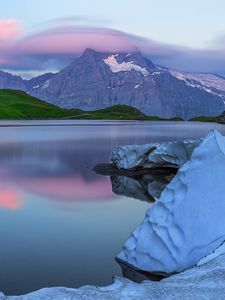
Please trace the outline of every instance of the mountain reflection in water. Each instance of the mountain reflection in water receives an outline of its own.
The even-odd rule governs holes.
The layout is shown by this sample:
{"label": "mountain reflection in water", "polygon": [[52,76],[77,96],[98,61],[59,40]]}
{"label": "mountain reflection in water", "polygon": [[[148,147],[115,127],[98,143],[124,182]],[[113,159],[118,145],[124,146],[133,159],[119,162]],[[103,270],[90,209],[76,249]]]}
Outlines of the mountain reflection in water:
{"label": "mountain reflection in water", "polygon": [[[0,194],[0,206],[11,208],[18,208],[23,204],[20,200],[22,191],[30,192],[47,197],[52,198],[52,200],[74,201],[78,200],[95,201],[99,201],[114,198],[113,193],[109,190],[107,185],[108,179],[103,177],[97,176],[89,169],[93,164],[93,157],[85,144],[82,148],[75,143],[36,143],[13,145],[1,145],[0,150],[0,176],[2,187]],[[105,150],[103,146],[101,151],[96,151],[96,155],[102,157]]]}

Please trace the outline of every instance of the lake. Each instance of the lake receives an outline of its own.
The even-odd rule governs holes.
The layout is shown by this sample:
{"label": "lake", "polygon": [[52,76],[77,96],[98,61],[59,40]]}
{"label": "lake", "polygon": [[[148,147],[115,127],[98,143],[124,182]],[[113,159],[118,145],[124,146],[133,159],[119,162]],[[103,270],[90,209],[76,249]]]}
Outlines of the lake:
{"label": "lake", "polygon": [[136,199],[113,193],[110,178],[96,174],[90,169],[98,163],[109,161],[112,147],[117,145],[136,144],[192,138],[203,137],[213,128],[225,135],[225,126],[211,123],[187,122],[78,121],[0,121],[0,236],[1,240],[0,255],[0,290],[7,294],[22,294],[45,287],[57,286],[76,287],[89,284],[96,285],[107,285],[111,283],[113,276],[122,274],[119,266],[114,259],[125,241],[136,226],[142,222],[146,211],[151,202]]}

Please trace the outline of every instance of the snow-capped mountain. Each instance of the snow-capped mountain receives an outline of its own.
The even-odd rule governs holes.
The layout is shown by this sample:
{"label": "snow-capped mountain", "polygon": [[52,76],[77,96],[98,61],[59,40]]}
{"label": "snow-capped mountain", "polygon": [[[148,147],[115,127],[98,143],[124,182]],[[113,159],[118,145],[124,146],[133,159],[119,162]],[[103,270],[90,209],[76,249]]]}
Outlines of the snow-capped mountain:
{"label": "snow-capped mountain", "polygon": [[32,95],[44,100],[66,108],[80,108],[86,110],[91,110],[98,109],[117,104],[126,104],[137,108],[147,115],[158,116],[165,118],[178,117],[185,119],[189,119],[197,116],[211,116],[218,115],[225,110],[224,104],[225,98],[225,79],[216,75],[208,74],[187,73],[168,69],[154,65],[152,61],[144,57],[139,52],[131,53],[100,53],[90,49],[86,49],[84,53],[78,58],[74,60],[71,64],[56,74],[45,74],[25,82],[27,90]]}
{"label": "snow-capped mountain", "polygon": [[39,86],[34,86],[30,91],[31,94],[45,100],[65,108],[79,108],[87,110],[98,109],[117,104],[126,104],[137,108],[148,115],[160,116],[164,118],[179,117],[186,119],[202,115],[206,116],[217,115],[224,111],[224,104],[222,91],[213,92],[215,88],[211,86],[211,89],[203,88],[203,84],[199,82],[191,85],[191,81],[183,77],[174,71],[165,69],[154,65],[150,60],[142,56],[139,52],[133,53],[99,53],[88,48],[84,53],[67,67]]}

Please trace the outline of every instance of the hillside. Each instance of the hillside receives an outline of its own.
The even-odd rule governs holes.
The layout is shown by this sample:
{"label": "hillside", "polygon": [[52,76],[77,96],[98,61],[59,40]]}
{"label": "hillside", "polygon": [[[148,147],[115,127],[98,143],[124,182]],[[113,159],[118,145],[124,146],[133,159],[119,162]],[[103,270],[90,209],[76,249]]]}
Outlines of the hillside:
{"label": "hillside", "polygon": [[78,109],[64,109],[40,100],[22,91],[14,90],[0,90],[0,119],[99,119],[118,120],[116,119],[125,120],[144,120],[145,115],[135,108],[124,105],[118,105],[106,108],[101,110],[91,111],[86,112]]}
{"label": "hillside", "polygon": [[[56,118],[62,118],[71,116],[72,112],[68,110],[62,109],[54,105],[45,102],[33,97],[26,93],[22,91],[16,90],[6,90],[2,89],[4,90],[0,90],[0,119],[33,119]],[[73,113],[79,113],[79,110],[75,111],[74,109]]]}
{"label": "hillside", "polygon": [[137,109],[126,105],[116,105],[114,106],[108,107],[104,109],[97,110],[91,111],[81,111],[80,113],[73,117],[73,119],[97,119],[102,120],[100,119],[120,120],[144,120],[146,116]]}
{"label": "hillside", "polygon": [[193,121],[208,122],[213,122],[218,123],[225,124],[225,112],[223,112],[223,113],[217,116],[213,117],[206,117],[202,116],[193,118],[188,121]]}

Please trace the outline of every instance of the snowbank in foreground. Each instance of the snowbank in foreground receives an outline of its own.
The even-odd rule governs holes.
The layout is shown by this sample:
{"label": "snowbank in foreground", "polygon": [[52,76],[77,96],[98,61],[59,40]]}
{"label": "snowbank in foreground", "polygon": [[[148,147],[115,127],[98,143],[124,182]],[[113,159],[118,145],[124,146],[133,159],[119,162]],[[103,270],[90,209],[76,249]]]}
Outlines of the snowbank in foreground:
{"label": "snowbank in foreground", "polygon": [[202,266],[191,269],[179,274],[164,279],[160,282],[148,282],[146,281],[141,284],[138,284],[123,278],[116,278],[114,284],[106,287],[85,286],[78,289],[70,289],[61,287],[57,288],[48,288],[23,296],[0,298],[6,300],[78,300],[137,300],[173,300],[177,299],[188,300],[192,299],[219,300],[224,300],[225,290],[225,255],[222,255]]}
{"label": "snowbank in foreground", "polygon": [[123,169],[128,169],[140,167],[149,168],[160,166],[170,166],[179,167],[186,163],[190,158],[194,149],[199,146],[202,141],[200,138],[196,140],[189,140],[170,142],[154,143],[142,145],[131,145],[114,147],[112,152],[112,156],[111,160],[118,168]]}
{"label": "snowbank in foreground", "polygon": [[157,203],[148,209],[143,223],[134,231],[119,254],[118,258],[139,269],[150,272],[163,273],[170,273],[179,272],[194,266],[205,256],[209,255],[225,241],[225,224],[224,220],[225,206],[225,186],[224,182],[225,160],[225,137],[214,131],[207,136],[199,147],[194,150],[191,160],[181,167],[175,177],[168,185],[162,193]]}

